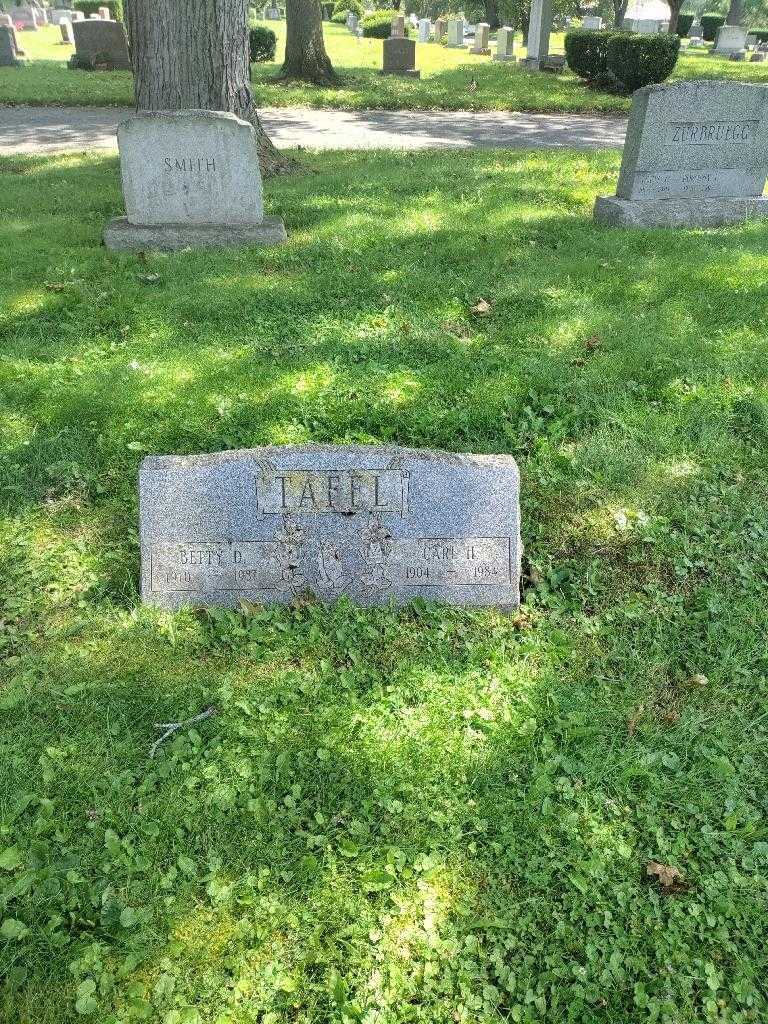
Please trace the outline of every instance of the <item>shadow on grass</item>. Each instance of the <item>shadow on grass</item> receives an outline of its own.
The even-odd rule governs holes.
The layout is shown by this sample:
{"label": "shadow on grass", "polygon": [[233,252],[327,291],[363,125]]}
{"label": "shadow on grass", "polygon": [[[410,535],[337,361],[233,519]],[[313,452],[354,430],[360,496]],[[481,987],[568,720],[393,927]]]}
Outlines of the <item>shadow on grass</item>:
{"label": "shadow on grass", "polygon": [[[510,1019],[642,1019],[645,998],[693,1021],[715,962],[726,1006],[764,1005],[756,975],[764,944],[759,871],[750,867],[763,799],[760,716],[764,680],[765,446],[758,441],[767,344],[757,328],[765,302],[764,229],[680,233],[603,231],[589,221],[592,198],[616,179],[615,155],[336,154],[307,159],[300,175],[268,185],[268,207],[285,215],[291,241],[281,249],[116,258],[97,248],[101,224],[121,209],[115,160],[30,160],[0,166],[4,174],[2,360],[0,364],[3,650],[9,671],[0,706],[0,809],[23,862],[4,895],[6,911],[32,928],[27,940],[3,947],[5,1017],[39,1022],[72,1019],[77,985],[96,978],[99,1004],[123,1017],[187,1006],[283,1019],[332,1020],[385,1011],[385,1020]],[[135,469],[143,455],[302,441],[376,441],[516,455],[523,474],[523,536],[535,573],[522,619],[424,606],[360,612],[345,604],[206,616],[138,609]],[[651,856],[686,867],[693,895],[665,900],[641,878]],[[221,713],[145,760],[157,723],[187,718],[213,703]],[[488,318],[470,312],[479,296],[493,303]]]}

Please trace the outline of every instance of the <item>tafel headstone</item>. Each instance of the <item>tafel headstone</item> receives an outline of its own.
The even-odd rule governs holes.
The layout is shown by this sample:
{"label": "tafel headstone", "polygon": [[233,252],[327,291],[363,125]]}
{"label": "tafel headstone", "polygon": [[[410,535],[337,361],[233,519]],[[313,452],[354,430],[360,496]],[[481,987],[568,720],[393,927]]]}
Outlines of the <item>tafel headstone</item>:
{"label": "tafel headstone", "polygon": [[286,239],[285,227],[280,217],[265,217],[255,131],[252,125],[230,113],[205,110],[139,112],[117,127],[123,189],[127,216],[110,222],[104,233],[105,246],[116,250],[201,248],[278,243]]}
{"label": "tafel headstone", "polygon": [[327,601],[346,595],[361,605],[376,605],[422,598],[460,605],[514,608],[519,604],[520,555],[519,473],[512,457],[497,455],[475,456],[376,446],[306,446],[255,449],[189,457],[152,456],[145,459],[139,473],[143,600],[165,608],[290,601],[308,591]]}
{"label": "tafel headstone", "polygon": [[73,22],[73,29],[76,51],[70,59],[68,66],[72,69],[103,70],[129,70],[131,66],[129,56],[126,32],[122,23],[114,21],[105,21],[97,16],[97,18]]}
{"label": "tafel headstone", "polygon": [[514,29],[508,26],[504,26],[498,30],[496,52],[492,58],[497,61],[514,61]]}
{"label": "tafel headstone", "polygon": [[616,195],[597,198],[594,214],[597,222],[622,226],[715,226],[768,216],[768,199],[762,198],[768,169],[768,86],[722,81],[695,81],[643,87],[634,93]]}

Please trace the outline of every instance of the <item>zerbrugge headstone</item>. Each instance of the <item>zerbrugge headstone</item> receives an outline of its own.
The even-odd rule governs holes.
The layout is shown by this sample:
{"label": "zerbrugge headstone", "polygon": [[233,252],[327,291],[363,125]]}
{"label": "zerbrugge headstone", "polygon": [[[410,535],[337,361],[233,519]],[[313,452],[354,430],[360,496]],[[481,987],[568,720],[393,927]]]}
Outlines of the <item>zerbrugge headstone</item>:
{"label": "zerbrugge headstone", "polygon": [[105,21],[96,15],[97,18],[73,22],[73,28],[76,52],[70,59],[68,66],[72,69],[105,70],[129,70],[131,66],[129,56],[126,32],[122,23],[114,21]]}
{"label": "zerbrugge headstone", "polygon": [[104,231],[105,246],[115,250],[205,248],[277,243],[286,240],[285,226],[280,218],[264,216],[261,177],[254,126],[230,113],[205,110],[140,112],[118,125],[118,139],[126,217],[113,220]]}
{"label": "zerbrugge headstone", "polygon": [[762,198],[768,167],[768,86],[721,81],[694,81],[643,87],[634,93],[616,195],[596,199],[594,217],[600,223],[625,226],[711,226],[743,222],[748,219],[768,217],[768,199]]}
{"label": "zerbrugge headstone", "polygon": [[165,607],[287,602],[308,591],[327,601],[346,595],[363,606],[405,601],[418,597],[460,605],[514,608],[519,604],[520,560],[519,473],[512,457],[499,455],[462,455],[392,447],[310,445],[254,449],[188,457],[152,456],[145,459],[139,472],[143,601]]}

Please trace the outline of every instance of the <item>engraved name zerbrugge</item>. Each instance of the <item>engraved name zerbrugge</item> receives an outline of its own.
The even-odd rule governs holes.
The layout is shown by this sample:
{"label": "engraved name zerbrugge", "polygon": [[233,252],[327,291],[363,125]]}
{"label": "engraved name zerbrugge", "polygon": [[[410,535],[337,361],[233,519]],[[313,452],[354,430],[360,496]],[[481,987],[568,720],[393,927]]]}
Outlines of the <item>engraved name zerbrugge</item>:
{"label": "engraved name zerbrugge", "polygon": [[149,457],[140,471],[143,600],[166,607],[289,601],[305,590],[331,600],[345,594],[361,604],[400,602],[420,596],[467,605],[517,607],[519,594],[519,475],[510,456],[476,456],[368,446],[302,446],[219,453],[213,456]]}
{"label": "engraved name zerbrugge", "polygon": [[731,143],[735,145],[753,144],[756,138],[759,125],[758,120],[737,120],[735,121],[717,121],[704,123],[674,122],[667,125],[667,136],[665,142],[669,145],[694,145],[705,146],[715,144]]}

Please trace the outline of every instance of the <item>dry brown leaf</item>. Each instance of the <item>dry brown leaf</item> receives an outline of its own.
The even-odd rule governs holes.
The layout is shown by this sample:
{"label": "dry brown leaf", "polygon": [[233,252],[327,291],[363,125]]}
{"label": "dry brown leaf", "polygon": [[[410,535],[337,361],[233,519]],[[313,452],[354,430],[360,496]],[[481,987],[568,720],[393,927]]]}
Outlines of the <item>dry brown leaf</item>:
{"label": "dry brown leaf", "polygon": [[644,707],[640,706],[627,721],[627,727],[628,735],[633,736],[636,731],[637,725],[644,713]]}
{"label": "dry brown leaf", "polygon": [[586,348],[591,351],[598,349],[602,344],[602,339],[598,335],[594,334],[587,339],[585,343]]}
{"label": "dry brown leaf", "polygon": [[655,878],[664,889],[678,888],[684,885],[684,876],[677,868],[654,861],[649,861],[646,867],[646,874],[650,877]]}
{"label": "dry brown leaf", "polygon": [[702,687],[708,685],[709,681],[707,676],[700,673],[696,673],[691,676],[689,681],[692,686]]}
{"label": "dry brown leaf", "polygon": [[492,305],[489,301],[481,297],[471,308],[471,312],[479,316],[486,316],[491,312]]}
{"label": "dry brown leaf", "polygon": [[143,284],[153,284],[158,283],[161,279],[159,274],[154,273],[152,274],[147,274],[139,276],[138,281]]}
{"label": "dry brown leaf", "polygon": [[57,293],[65,291],[65,285],[61,283],[47,283],[45,286],[46,290]]}
{"label": "dry brown leaf", "polygon": [[462,338],[470,337],[471,332],[465,324],[454,322],[444,322],[442,326],[445,331],[452,334],[457,337]]}

